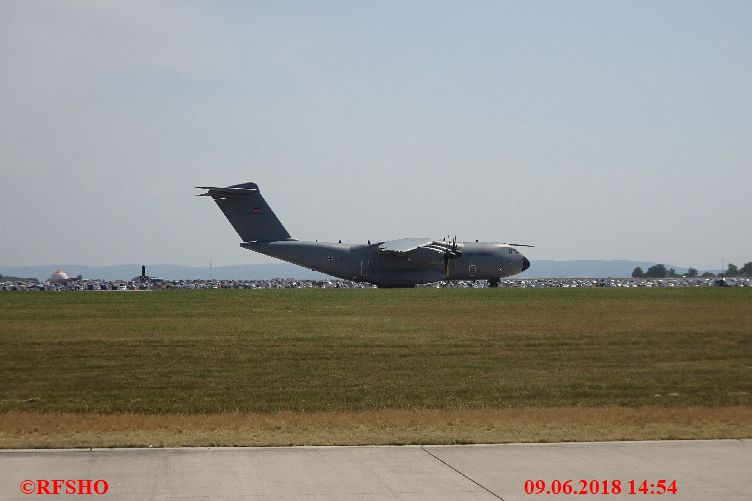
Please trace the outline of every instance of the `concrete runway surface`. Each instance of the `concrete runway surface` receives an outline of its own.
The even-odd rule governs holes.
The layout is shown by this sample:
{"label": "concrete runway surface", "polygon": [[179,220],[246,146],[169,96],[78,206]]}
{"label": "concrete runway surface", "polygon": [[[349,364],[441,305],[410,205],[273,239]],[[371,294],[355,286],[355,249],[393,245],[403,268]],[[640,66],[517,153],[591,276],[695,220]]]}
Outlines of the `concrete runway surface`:
{"label": "concrete runway surface", "polygon": [[[489,500],[572,499],[619,499],[752,500],[752,440],[711,440],[707,441],[679,441],[480,445],[458,446],[234,448],[116,449],[70,450],[0,450],[0,500],[60,497],[71,497],[64,492],[94,493],[83,498],[138,499],[274,499],[293,500],[330,499]],[[621,495],[592,494],[588,483],[587,494],[558,495],[548,494],[525,494],[525,480],[546,480],[546,489],[556,488],[554,481],[574,480],[571,485],[578,491],[584,487],[580,480],[597,480],[600,488],[606,479],[610,491],[615,480],[621,480]],[[677,494],[629,494],[631,479],[637,489],[645,479],[648,485],[661,479],[676,480]],[[59,481],[56,497],[54,479]]]}

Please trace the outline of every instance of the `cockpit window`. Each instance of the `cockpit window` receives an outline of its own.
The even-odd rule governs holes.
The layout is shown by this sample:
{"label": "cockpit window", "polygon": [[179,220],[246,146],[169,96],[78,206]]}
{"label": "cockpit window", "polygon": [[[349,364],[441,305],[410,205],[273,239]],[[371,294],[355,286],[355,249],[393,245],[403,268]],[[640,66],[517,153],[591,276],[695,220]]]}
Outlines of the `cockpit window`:
{"label": "cockpit window", "polygon": [[519,252],[517,250],[513,248],[509,248],[508,251],[511,254],[518,254]]}

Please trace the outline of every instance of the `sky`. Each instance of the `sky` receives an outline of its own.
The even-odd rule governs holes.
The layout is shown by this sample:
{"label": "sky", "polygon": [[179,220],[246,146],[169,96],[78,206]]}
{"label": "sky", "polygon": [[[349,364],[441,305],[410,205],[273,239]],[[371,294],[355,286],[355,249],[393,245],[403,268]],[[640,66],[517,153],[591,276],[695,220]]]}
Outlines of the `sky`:
{"label": "sky", "polygon": [[94,265],[134,263],[214,266],[274,262],[238,247],[239,238],[213,202],[193,187],[255,182],[292,236],[300,240],[359,242],[419,237],[530,243],[536,246],[524,252],[531,259],[630,259],[709,269],[752,259],[752,1],[636,1],[373,1],[59,2],[0,0],[0,267],[63,263]]}

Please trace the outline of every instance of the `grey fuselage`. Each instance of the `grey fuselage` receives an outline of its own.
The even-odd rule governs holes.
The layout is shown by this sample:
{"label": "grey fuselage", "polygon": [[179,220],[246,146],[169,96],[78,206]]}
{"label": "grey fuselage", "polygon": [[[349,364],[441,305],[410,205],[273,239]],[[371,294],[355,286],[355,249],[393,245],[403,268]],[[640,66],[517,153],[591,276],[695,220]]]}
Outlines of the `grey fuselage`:
{"label": "grey fuselage", "polygon": [[513,246],[499,243],[473,242],[456,243],[456,248],[460,255],[446,260],[436,252],[417,250],[408,254],[402,253],[387,253],[379,249],[379,244],[351,244],[285,240],[266,242],[243,242],[241,247],[343,279],[370,283],[383,287],[406,287],[445,280],[487,280],[491,282],[523,272],[530,264]]}

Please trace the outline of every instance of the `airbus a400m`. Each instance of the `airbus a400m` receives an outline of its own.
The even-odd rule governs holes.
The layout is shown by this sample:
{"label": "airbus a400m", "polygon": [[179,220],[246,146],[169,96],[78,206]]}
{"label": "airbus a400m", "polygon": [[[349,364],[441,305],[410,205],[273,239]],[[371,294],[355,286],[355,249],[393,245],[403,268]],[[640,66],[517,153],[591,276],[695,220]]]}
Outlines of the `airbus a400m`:
{"label": "airbus a400m", "polygon": [[255,183],[246,183],[225,187],[197,187],[208,191],[199,195],[212,197],[241,238],[241,247],[336,277],[359,282],[367,282],[382,287],[408,287],[445,280],[487,280],[491,287],[497,287],[501,278],[517,274],[529,268],[531,262],[515,248],[529,245],[492,242],[458,242],[454,239],[408,238],[364,244],[354,244],[301,241],[293,239],[266,202]]}

